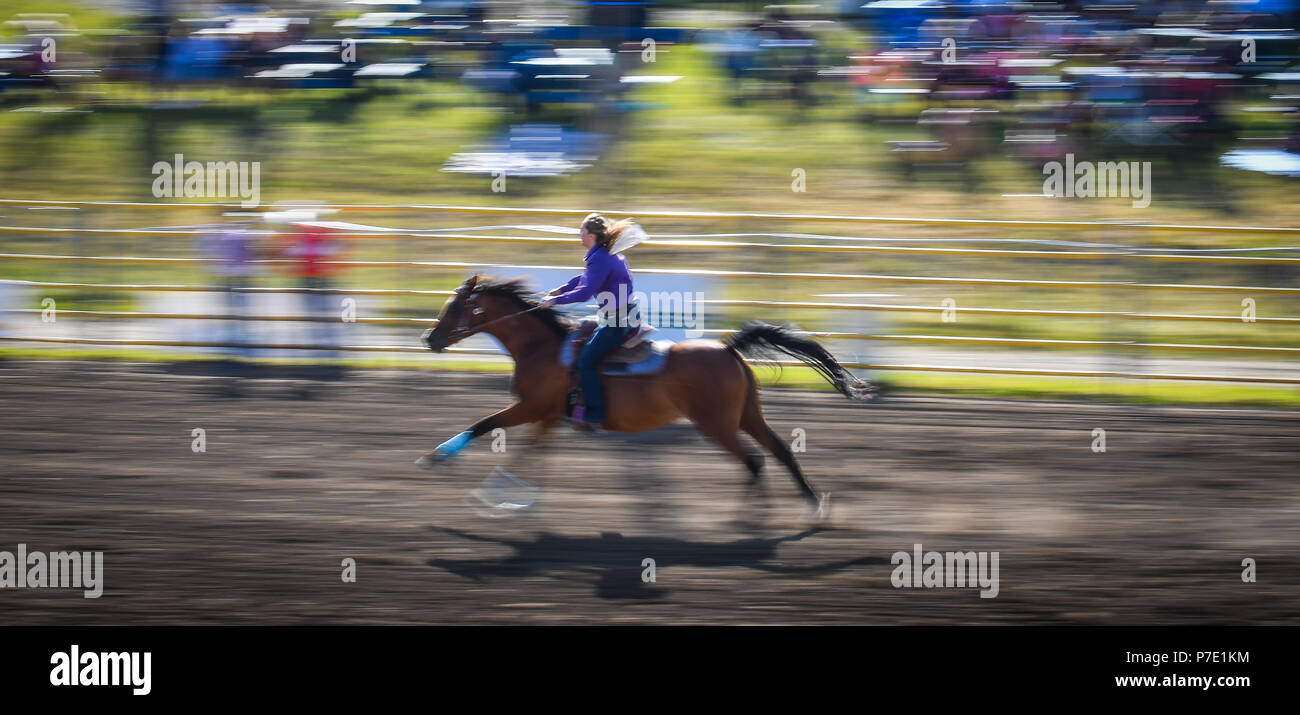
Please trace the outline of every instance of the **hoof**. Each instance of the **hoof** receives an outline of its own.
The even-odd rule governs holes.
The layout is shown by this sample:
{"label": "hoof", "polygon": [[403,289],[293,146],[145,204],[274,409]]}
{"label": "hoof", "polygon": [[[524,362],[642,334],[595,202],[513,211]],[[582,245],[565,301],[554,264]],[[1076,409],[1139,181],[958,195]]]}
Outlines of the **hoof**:
{"label": "hoof", "polygon": [[830,504],[829,500],[831,495],[827,492],[818,496],[816,504],[809,503],[808,514],[808,518],[813,521],[820,522],[827,520],[830,515]]}
{"label": "hoof", "polygon": [[471,492],[472,496],[488,509],[491,516],[499,516],[534,511],[540,491],[538,487],[525,483],[498,466],[491,475],[485,479],[481,487]]}
{"label": "hoof", "polygon": [[578,420],[570,420],[570,424],[575,431],[595,435],[604,435],[607,431],[598,423],[589,422]]}
{"label": "hoof", "polygon": [[429,453],[417,459],[414,463],[417,467],[430,471],[436,471],[436,463],[439,461],[437,453]]}

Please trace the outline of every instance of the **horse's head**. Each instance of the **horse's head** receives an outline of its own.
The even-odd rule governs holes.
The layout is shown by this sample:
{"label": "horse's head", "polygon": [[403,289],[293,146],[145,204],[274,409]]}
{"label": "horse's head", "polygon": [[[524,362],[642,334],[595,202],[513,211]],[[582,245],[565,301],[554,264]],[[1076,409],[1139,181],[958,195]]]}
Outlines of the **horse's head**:
{"label": "horse's head", "polygon": [[[425,331],[423,341],[433,352],[441,352],[451,345],[482,330],[500,337],[507,328],[510,332],[542,330],[562,339],[572,327],[565,319],[550,308],[542,308],[534,294],[521,280],[495,281],[476,274],[461,285],[443,307],[438,324],[435,328]],[[507,319],[527,313],[531,320],[520,322]],[[499,322],[498,326],[486,327],[493,322]]]}
{"label": "horse's head", "polygon": [[482,276],[474,275],[465,281],[445,303],[440,312],[438,324],[424,332],[422,339],[426,346],[434,352],[439,353],[469,334],[475,324],[486,322],[482,318],[483,311],[474,290]]}
{"label": "horse's head", "polygon": [[476,333],[483,325],[518,312],[520,308],[514,301],[506,299],[487,289],[494,285],[480,275],[474,275],[467,279],[444,304],[436,327],[425,331],[422,342],[433,351],[439,352],[467,337]]}

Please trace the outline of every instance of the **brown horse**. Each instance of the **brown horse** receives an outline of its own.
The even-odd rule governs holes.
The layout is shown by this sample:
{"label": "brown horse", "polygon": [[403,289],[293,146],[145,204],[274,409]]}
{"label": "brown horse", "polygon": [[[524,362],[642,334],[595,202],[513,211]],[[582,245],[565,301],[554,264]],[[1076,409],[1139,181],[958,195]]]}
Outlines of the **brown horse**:
{"label": "brown horse", "polygon": [[[873,393],[869,385],[849,374],[822,346],[785,328],[753,322],[724,341],[688,340],[673,345],[663,371],[652,375],[603,376],[609,408],[603,429],[624,432],[650,430],[686,416],[705,434],[742,462],[749,472],[751,488],[760,485],[763,456],[746,448],[738,434],[742,430],[775,456],[790,471],[799,490],[819,515],[824,501],[807,481],[788,446],[769,426],[762,415],[755,377],[742,355],[785,353],[808,364],[851,400],[871,400]],[[480,420],[416,462],[425,469],[449,458],[475,438],[496,429],[536,422],[539,441],[552,426],[564,419],[570,382],[569,370],[559,362],[561,347],[572,325],[552,309],[544,308],[519,281],[495,282],[476,275],[466,280],[444,306],[437,326],[423,333],[423,342],[436,353],[471,335],[482,332],[497,338],[515,361],[513,389],[519,399],[512,405]]]}

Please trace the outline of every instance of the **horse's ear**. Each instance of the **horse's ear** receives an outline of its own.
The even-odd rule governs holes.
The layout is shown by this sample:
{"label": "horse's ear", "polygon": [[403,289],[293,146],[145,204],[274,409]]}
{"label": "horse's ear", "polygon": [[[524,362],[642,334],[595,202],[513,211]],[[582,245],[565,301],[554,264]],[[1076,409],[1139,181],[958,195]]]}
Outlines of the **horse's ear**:
{"label": "horse's ear", "polygon": [[469,277],[462,286],[467,291],[471,291],[474,289],[481,277],[481,274],[474,274]]}

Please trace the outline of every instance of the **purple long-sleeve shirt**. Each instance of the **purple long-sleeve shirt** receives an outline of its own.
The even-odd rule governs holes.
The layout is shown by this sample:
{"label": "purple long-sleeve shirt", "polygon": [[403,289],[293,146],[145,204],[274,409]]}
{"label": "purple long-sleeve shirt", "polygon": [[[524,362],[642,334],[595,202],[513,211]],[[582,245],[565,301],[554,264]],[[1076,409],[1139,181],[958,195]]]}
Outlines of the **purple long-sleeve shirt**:
{"label": "purple long-sleeve shirt", "polygon": [[558,290],[564,291],[553,300],[560,305],[585,301],[605,293],[613,296],[613,303],[601,303],[601,308],[622,316],[630,300],[633,288],[632,280],[624,256],[620,254],[611,254],[605,247],[595,246],[585,256],[586,270],[583,274],[576,276]]}

